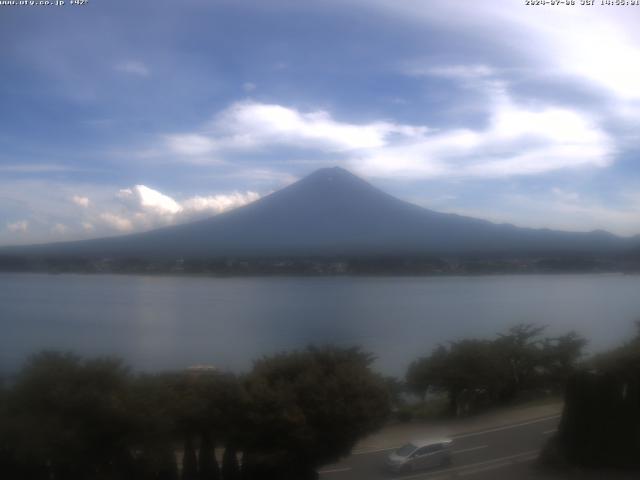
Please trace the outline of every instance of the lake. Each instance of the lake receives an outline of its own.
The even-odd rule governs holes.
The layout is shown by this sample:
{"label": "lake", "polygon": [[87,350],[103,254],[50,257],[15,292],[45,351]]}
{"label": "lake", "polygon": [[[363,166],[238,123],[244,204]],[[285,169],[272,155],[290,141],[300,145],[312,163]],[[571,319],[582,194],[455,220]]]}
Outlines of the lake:
{"label": "lake", "polygon": [[170,277],[111,275],[85,275],[9,274],[0,274],[0,371],[9,372],[19,367],[27,356],[42,349],[72,350],[83,355],[118,355],[137,370],[175,369],[201,363],[235,371],[247,370],[255,358],[267,353],[314,344],[359,345],[377,356],[375,367],[385,374],[402,375],[410,362],[441,342],[467,337],[490,337],[516,323],[529,322],[548,325],[550,335],[574,329],[588,338],[592,352],[619,344],[635,332],[634,320],[640,319],[640,276],[620,275],[542,275],[459,277],[270,277],[244,278]]}

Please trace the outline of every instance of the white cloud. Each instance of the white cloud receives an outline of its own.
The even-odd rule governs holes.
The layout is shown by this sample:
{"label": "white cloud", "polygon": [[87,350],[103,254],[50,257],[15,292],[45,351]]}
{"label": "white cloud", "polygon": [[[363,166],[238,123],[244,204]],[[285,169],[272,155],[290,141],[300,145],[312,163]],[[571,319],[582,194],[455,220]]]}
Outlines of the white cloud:
{"label": "white cloud", "polygon": [[581,12],[576,9],[567,9],[575,12],[559,12],[559,15],[547,16],[543,19],[539,13],[526,18],[524,16],[518,20],[530,37],[541,43],[532,53],[541,62],[550,62],[561,73],[585,80],[606,90],[610,93],[624,100],[640,100],[640,39],[636,24],[625,21],[623,12]]}
{"label": "white cloud", "polygon": [[132,188],[122,189],[118,192],[118,198],[135,207],[161,215],[173,215],[181,211],[182,207],[172,198],[144,185],[136,185]]}
{"label": "white cloud", "polygon": [[[625,101],[640,100],[640,31],[637,27],[637,15],[628,8],[612,8],[605,6],[554,8],[525,8],[522,3],[511,0],[492,0],[470,14],[467,0],[432,0],[426,9],[422,1],[414,0],[391,2],[384,0],[359,0],[364,8],[375,8],[401,18],[406,22],[433,25],[454,33],[461,33],[475,43],[486,46],[493,50],[502,49],[502,60],[512,59],[510,67],[526,66],[531,74],[552,77],[564,76],[568,81],[585,82]],[[415,74],[428,72],[429,66],[411,65]],[[449,73],[457,73],[450,66]],[[463,69],[460,74],[470,73]]]}
{"label": "white cloud", "polygon": [[487,65],[479,64],[474,64],[466,65],[462,64],[456,65],[431,66],[427,60],[420,62],[412,62],[405,66],[404,71],[406,74],[414,76],[435,76],[465,80],[470,80],[488,77],[495,74],[495,70]]}
{"label": "white cloud", "polygon": [[103,212],[99,217],[107,226],[121,232],[128,232],[133,230],[133,224],[131,220],[127,218],[117,214],[108,212]]}
{"label": "white cloud", "polygon": [[124,73],[142,77],[146,77],[150,75],[150,69],[143,63],[139,61],[132,60],[128,60],[118,64],[115,67],[116,70]]}
{"label": "white cloud", "polygon": [[[186,195],[178,199],[142,184],[122,189],[106,185],[62,183],[56,181],[0,180],[0,190],[3,200],[2,205],[5,211],[15,211],[13,220],[0,226],[0,245],[23,244],[56,241],[63,239],[82,239],[137,232],[163,226],[182,223],[215,215],[257,200],[261,195],[251,191],[216,194]],[[90,201],[86,207],[78,208],[72,199],[76,192],[86,192]],[[237,181],[246,181],[245,177],[239,176]],[[277,180],[270,178],[269,183]]]}
{"label": "white cloud", "polygon": [[501,177],[539,174],[567,168],[606,167],[612,163],[615,150],[614,142],[606,132],[600,128],[597,121],[585,113],[559,106],[526,107],[514,102],[503,87],[498,88],[492,83],[490,90],[489,118],[488,125],[481,129],[457,129],[427,134],[409,141],[363,152],[350,162],[358,170],[373,175],[416,177],[462,176],[479,177]]}
{"label": "white cloud", "polygon": [[614,206],[595,199],[586,198],[576,193],[552,188],[552,194],[535,196],[516,194],[506,195],[503,200],[511,209],[509,219],[515,223],[521,224],[524,218],[529,226],[579,231],[587,231],[604,228],[621,235],[630,235],[637,234],[640,229],[640,218],[637,214],[640,210],[640,197],[624,194],[620,197],[625,200]]}
{"label": "white cloud", "polygon": [[[134,187],[121,190],[115,195],[120,204],[117,211],[106,211],[99,215],[98,219],[101,224],[121,232],[138,231],[168,225],[182,223],[199,218],[215,215],[250,203],[259,199],[260,195],[255,192],[249,191],[245,193],[235,192],[228,194],[189,197],[180,201],[144,185],[135,185]],[[93,230],[95,221],[88,227],[83,225],[85,231]]]}
{"label": "white cloud", "polygon": [[260,195],[255,192],[248,191],[244,194],[236,192],[226,195],[202,196],[197,196],[189,198],[181,203],[183,212],[188,215],[192,213],[199,214],[203,213],[214,214],[218,214],[223,212],[255,201],[259,199]]}
{"label": "white cloud", "polygon": [[14,233],[26,233],[29,227],[29,222],[25,220],[20,220],[22,221],[18,221],[11,223],[7,223],[6,227],[9,232]]}
{"label": "white cloud", "polygon": [[173,152],[180,155],[185,155],[189,156],[206,154],[212,152],[216,147],[216,143],[210,138],[204,135],[192,133],[190,134],[174,134],[165,136],[165,141],[168,148]]}
{"label": "white cloud", "polygon": [[336,121],[327,111],[321,110],[305,112],[275,104],[267,104],[252,102],[241,102],[233,105],[217,117],[215,125],[215,133],[219,132],[226,133],[234,146],[260,147],[276,144],[294,146],[305,148],[313,147],[327,151],[343,151],[384,146],[392,135],[409,137],[425,133],[425,128],[380,121],[364,124],[355,124]]}
{"label": "white cloud", "polygon": [[[176,155],[199,156],[214,152],[231,155],[239,151],[268,152],[284,147],[302,148],[324,154],[340,154],[342,160],[364,175],[430,178],[442,176],[499,177],[518,175],[534,175],[567,168],[605,167],[611,164],[615,150],[614,142],[599,125],[597,119],[584,112],[558,105],[522,105],[514,101],[501,81],[488,77],[477,84],[487,96],[488,122],[483,128],[460,128],[436,130],[423,125],[408,125],[381,120],[360,124],[337,121],[329,112],[321,110],[305,112],[277,104],[265,104],[248,101],[234,104],[217,115],[212,125],[202,132],[166,136],[167,145]],[[465,77],[472,75],[489,76],[494,73],[490,67],[478,65],[464,66],[456,65],[450,68],[443,65],[438,72]]]}
{"label": "white cloud", "polygon": [[55,235],[60,236],[58,235],[63,235],[67,233],[69,229],[65,224],[60,223],[56,223],[51,229],[51,232]]}
{"label": "white cloud", "polygon": [[365,124],[355,124],[336,121],[328,112],[321,110],[302,112],[295,109],[275,104],[267,104],[248,101],[234,104],[216,116],[212,125],[206,132],[165,135],[165,143],[173,153],[181,155],[201,155],[217,151],[257,150],[277,146],[284,146],[308,149],[314,149],[326,152],[340,152],[384,146],[393,137],[408,138],[426,133],[426,128],[381,121]]}
{"label": "white cloud", "polygon": [[89,207],[90,201],[90,200],[87,196],[74,195],[71,200],[75,204],[81,207],[85,208]]}

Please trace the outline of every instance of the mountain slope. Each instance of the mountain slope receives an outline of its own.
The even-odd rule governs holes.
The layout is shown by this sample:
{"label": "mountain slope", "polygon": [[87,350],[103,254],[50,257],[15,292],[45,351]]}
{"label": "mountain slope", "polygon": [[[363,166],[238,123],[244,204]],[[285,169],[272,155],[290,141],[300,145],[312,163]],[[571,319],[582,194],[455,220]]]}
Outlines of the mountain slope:
{"label": "mountain slope", "polygon": [[317,170],[298,182],[248,205],[202,221],[119,237],[7,249],[0,250],[5,253],[115,257],[120,256],[184,258],[231,256],[265,256],[377,254],[456,254],[473,253],[482,254],[505,253],[511,254],[608,253],[622,250],[631,245],[631,241],[603,232],[578,233],[554,231],[545,229],[528,229],[455,215],[439,213],[404,202],[385,193],[340,167]]}

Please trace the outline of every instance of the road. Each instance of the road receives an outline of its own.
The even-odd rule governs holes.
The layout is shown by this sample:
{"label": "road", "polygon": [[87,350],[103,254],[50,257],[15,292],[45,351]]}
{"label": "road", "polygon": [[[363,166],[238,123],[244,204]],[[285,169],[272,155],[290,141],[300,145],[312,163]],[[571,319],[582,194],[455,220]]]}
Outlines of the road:
{"label": "road", "polygon": [[556,430],[560,415],[547,417],[470,433],[463,433],[452,437],[454,441],[452,464],[448,467],[423,471],[404,475],[387,473],[382,470],[383,463],[390,450],[373,450],[357,452],[340,463],[326,467],[319,472],[321,480],[372,480],[379,479],[390,480],[394,479],[409,480],[443,480],[455,478],[468,478],[473,480],[504,479],[530,479],[545,478],[541,473],[532,468],[533,464],[545,442]]}

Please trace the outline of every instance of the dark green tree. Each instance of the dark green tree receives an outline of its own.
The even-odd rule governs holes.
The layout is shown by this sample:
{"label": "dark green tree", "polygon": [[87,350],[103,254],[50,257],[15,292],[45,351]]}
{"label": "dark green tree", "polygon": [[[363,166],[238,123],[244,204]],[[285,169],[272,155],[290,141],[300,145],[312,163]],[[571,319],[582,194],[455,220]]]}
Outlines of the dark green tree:
{"label": "dark green tree", "polygon": [[460,403],[476,405],[510,401],[524,391],[560,390],[569,375],[574,372],[587,342],[573,331],[563,336],[542,338],[545,327],[522,323],[511,328],[493,340],[465,339],[450,343],[447,347],[440,345],[430,355],[414,361],[407,370],[406,381],[409,390],[423,398],[427,392],[444,392],[448,395],[452,412],[460,412]]}
{"label": "dark green tree", "polygon": [[545,338],[541,347],[541,370],[542,382],[544,386],[557,392],[563,391],[567,380],[570,376],[578,370],[581,359],[582,360],[584,347],[587,345],[587,340],[575,332],[571,332],[554,338]]}
{"label": "dark green tree", "polygon": [[240,480],[240,468],[238,462],[237,455],[237,451],[232,444],[227,444],[227,445],[224,451],[222,467],[222,480]]}
{"label": "dark green tree", "polygon": [[291,479],[303,480],[317,478],[317,468],[348,454],[359,438],[378,429],[389,414],[389,400],[383,379],[370,370],[371,356],[358,350],[326,347],[276,355],[257,361],[245,382],[249,402],[245,427],[246,436],[242,439],[247,478],[262,480],[272,478],[280,480]]}
{"label": "dark green tree", "polygon": [[541,349],[542,345],[541,335],[547,327],[530,324],[520,324],[508,329],[506,333],[500,334],[495,342],[495,347],[502,360],[506,362],[509,373],[502,392],[503,398],[507,400],[513,398],[520,391],[535,386],[538,369],[543,361]]}
{"label": "dark green tree", "polygon": [[134,426],[127,408],[127,393],[130,381],[128,370],[118,361],[109,359],[83,360],[73,355],[45,352],[31,358],[18,376],[7,401],[7,413],[11,420],[9,425],[13,457],[29,472],[15,478],[57,478],[86,480],[112,478],[129,479],[134,475],[134,463],[129,446],[134,433]]}
{"label": "dark green tree", "polygon": [[211,440],[211,436],[208,432],[202,433],[198,457],[199,469],[199,476],[200,480],[220,480],[220,469],[215,454],[215,442]]}
{"label": "dark green tree", "polygon": [[405,382],[409,391],[417,395],[424,401],[429,390],[446,389],[444,378],[445,368],[449,353],[446,347],[438,345],[429,356],[421,358],[411,363],[409,367],[405,378]]}
{"label": "dark green tree", "polygon": [[199,480],[197,458],[192,436],[188,434],[185,436],[184,443],[182,467],[182,480]]}

